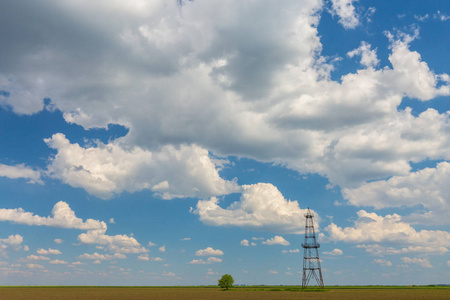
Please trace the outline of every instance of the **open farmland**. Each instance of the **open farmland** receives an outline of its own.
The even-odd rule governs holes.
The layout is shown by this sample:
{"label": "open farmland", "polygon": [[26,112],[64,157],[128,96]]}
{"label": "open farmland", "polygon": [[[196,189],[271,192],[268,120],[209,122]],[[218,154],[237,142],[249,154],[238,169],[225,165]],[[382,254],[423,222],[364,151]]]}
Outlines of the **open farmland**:
{"label": "open farmland", "polygon": [[215,287],[93,287],[2,287],[0,290],[0,299],[7,299],[119,299],[234,299],[330,299],[450,299],[450,287],[444,287],[338,287],[328,288],[323,291],[309,290],[311,291],[303,291],[297,287],[240,287],[227,291],[223,291]]}

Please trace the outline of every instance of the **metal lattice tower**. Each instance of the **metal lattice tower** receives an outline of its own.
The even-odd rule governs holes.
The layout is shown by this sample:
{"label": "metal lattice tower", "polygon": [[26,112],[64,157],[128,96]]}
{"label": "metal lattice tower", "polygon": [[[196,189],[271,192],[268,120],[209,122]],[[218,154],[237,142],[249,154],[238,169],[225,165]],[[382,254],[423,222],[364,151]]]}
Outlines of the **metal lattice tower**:
{"label": "metal lattice tower", "polygon": [[305,240],[302,246],[304,249],[303,263],[303,267],[302,288],[304,289],[308,286],[311,276],[315,278],[319,287],[324,288],[318,249],[320,245],[316,240],[313,219],[314,215],[308,207],[307,213],[305,215],[306,219],[305,232]]}

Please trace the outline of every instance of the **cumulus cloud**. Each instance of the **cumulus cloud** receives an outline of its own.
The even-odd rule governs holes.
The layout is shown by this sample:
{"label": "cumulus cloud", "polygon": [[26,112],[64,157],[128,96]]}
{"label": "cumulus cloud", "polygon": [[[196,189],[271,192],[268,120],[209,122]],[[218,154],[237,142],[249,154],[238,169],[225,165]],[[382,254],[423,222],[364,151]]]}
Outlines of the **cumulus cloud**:
{"label": "cumulus cloud", "polygon": [[10,235],[8,238],[4,239],[0,239],[0,243],[5,244],[12,245],[16,246],[21,244],[23,241],[23,237],[21,235],[17,234],[15,235]]}
{"label": "cumulus cloud", "polygon": [[389,207],[411,206],[421,205],[430,211],[424,214],[414,213],[404,219],[418,223],[437,224],[449,224],[450,204],[449,200],[450,188],[448,182],[450,182],[450,163],[446,162],[441,162],[434,168],[427,168],[401,176],[394,176],[387,180],[366,183],[355,189],[343,189],[343,195],[351,204],[359,206],[371,206],[378,209]]}
{"label": "cumulus cloud", "polygon": [[437,248],[446,247],[450,247],[450,233],[445,231],[437,230],[423,230],[417,231],[409,224],[402,221],[402,217],[397,214],[388,215],[384,216],[380,216],[375,213],[369,213],[363,210],[357,212],[358,218],[355,222],[353,227],[348,227],[342,228],[333,223],[327,226],[325,230],[329,235],[329,240],[336,241],[341,241],[353,243],[375,242],[373,243],[386,242],[400,244],[405,244],[415,246],[422,246],[425,244],[429,247]]}
{"label": "cumulus cloud", "polygon": [[42,248],[37,250],[37,253],[41,255],[58,255],[62,254],[60,250],[56,249],[53,249],[49,248],[48,250],[44,249],[43,250]]}
{"label": "cumulus cloud", "polygon": [[245,239],[241,241],[240,244],[242,246],[249,246],[249,241]]}
{"label": "cumulus cloud", "polygon": [[78,259],[95,260],[100,260],[98,261],[105,260],[123,259],[127,258],[126,255],[125,255],[121,253],[114,253],[114,255],[106,254],[100,254],[96,252],[92,254],[85,253],[77,257]]}
{"label": "cumulus cloud", "polygon": [[165,246],[166,245],[162,246],[159,248],[159,252],[160,252],[164,253],[166,250]]}
{"label": "cumulus cloud", "polygon": [[[8,41],[0,50],[5,62],[0,73],[0,105],[20,114],[31,114],[44,109],[43,98],[50,97],[54,109],[60,110],[67,122],[80,125],[87,129],[118,124],[129,130],[125,137],[103,144],[79,146],[58,133],[45,141],[58,153],[49,163],[47,174],[75,187],[80,187],[101,198],[108,198],[125,191],[152,190],[163,198],[182,197],[208,197],[241,191],[235,182],[219,177],[221,165],[212,155],[247,157],[264,162],[274,162],[302,173],[315,173],[327,177],[332,185],[353,190],[366,182],[410,174],[412,162],[449,159],[449,115],[430,109],[417,116],[409,109],[398,110],[404,96],[425,101],[450,93],[448,74],[436,74],[412,47],[419,31],[386,33],[389,44],[389,66],[380,66],[374,49],[364,42],[349,56],[361,56],[362,69],[342,76],[339,82],[331,80],[332,65],[322,56],[318,25],[325,1],[311,0],[269,2],[228,0],[218,4],[207,1],[188,1],[180,7],[176,2],[143,1],[114,5],[102,1],[95,3],[66,1],[62,3],[52,1],[24,6],[14,2],[0,14],[0,24],[17,30],[2,32],[2,40]],[[252,213],[242,200],[234,207],[222,209],[215,197],[197,204],[198,216],[207,224],[297,232],[296,222],[275,220],[276,213],[266,216]],[[358,27],[360,17],[353,0],[332,0],[331,9],[345,28]],[[439,12],[436,18],[444,21],[447,16]],[[59,26],[52,26],[47,20],[55,20]],[[68,32],[76,38],[66,39]],[[375,11],[369,8],[367,18]]]}
{"label": "cumulus cloud", "polygon": [[[88,244],[105,246],[106,250],[117,253],[143,253],[149,251],[139,243],[135,238],[125,235],[117,235],[111,236],[106,234],[107,226],[105,222],[91,219],[84,221],[76,216],[75,213],[66,202],[60,201],[54,205],[52,212],[52,216],[46,217],[42,217],[25,211],[21,208],[15,209],[0,209],[0,221],[10,221],[14,223],[38,226],[46,226],[87,230],[85,233],[81,233],[78,237],[79,241],[84,244]],[[39,249],[37,253],[46,254],[55,254],[60,250],[50,249]],[[56,244],[63,241],[59,239],[55,239]]]}
{"label": "cumulus cloud", "polygon": [[[401,32],[397,33],[397,39],[392,33],[388,32],[386,34],[391,43],[392,53],[388,56],[393,68],[387,79],[391,78],[394,81],[390,84],[397,84],[399,89],[407,96],[417,98],[421,100],[428,100],[439,95],[448,95],[450,88],[448,84],[447,74],[442,78],[429,69],[427,63],[421,60],[421,56],[418,52],[410,50],[410,43],[419,36],[419,32],[416,28],[413,34],[409,35]],[[442,86],[437,86],[440,80],[444,79]]]}
{"label": "cumulus cloud", "polygon": [[233,203],[227,208],[223,208],[218,205],[219,201],[215,196],[207,200],[202,200],[198,202],[195,212],[203,223],[216,226],[237,226],[257,230],[263,230],[294,233],[298,233],[304,230],[304,215],[307,209],[300,209],[297,201],[286,200],[278,189],[270,183],[259,183],[252,185],[242,185],[243,191],[239,201]]}
{"label": "cumulus cloud", "polygon": [[369,68],[377,66],[379,63],[379,61],[376,54],[376,48],[375,50],[371,50],[371,45],[363,41],[360,46],[360,47],[349,52],[346,54],[351,58],[355,56],[361,56],[361,58],[360,63],[366,67]]}
{"label": "cumulus cloud", "polygon": [[193,260],[188,264],[207,264],[218,263],[222,262],[222,259],[214,257],[209,257],[209,258],[205,260],[201,259],[197,260]]}
{"label": "cumulus cloud", "polygon": [[40,256],[34,255],[30,255],[28,256],[24,259],[22,260],[27,261],[31,261],[46,260],[50,260],[50,258],[44,256],[38,255]]}
{"label": "cumulus cloud", "polygon": [[65,264],[63,265],[68,264],[67,262],[62,260],[56,260],[58,259],[54,260],[53,260],[48,263],[53,264]]}
{"label": "cumulus cloud", "polygon": [[79,241],[84,244],[93,244],[102,245],[106,246],[106,250],[117,253],[144,253],[149,251],[144,247],[133,237],[125,235],[116,235],[112,236],[105,234],[106,230],[101,229],[99,230],[90,230],[85,233],[80,234],[78,237]]}
{"label": "cumulus cloud", "polygon": [[221,255],[225,254],[221,250],[217,249],[216,250],[211,247],[208,247],[204,249],[197,250],[195,254],[197,256],[210,256]]}
{"label": "cumulus cloud", "polygon": [[323,252],[323,254],[327,255],[331,255],[335,256],[342,255],[343,253],[343,251],[339,249],[335,248],[337,249],[333,249],[332,251],[327,252]]}
{"label": "cumulus cloud", "polygon": [[71,228],[85,230],[106,229],[106,223],[91,219],[84,221],[76,216],[74,212],[65,201],[60,201],[55,204],[52,210],[52,215],[48,217],[42,217],[29,212],[24,211],[22,208],[14,209],[0,209],[0,221],[8,221],[19,224],[23,224],[35,226],[47,226],[65,228]]}
{"label": "cumulus cloud", "polygon": [[149,261],[150,259],[148,255],[144,254],[145,255],[140,255],[136,258],[139,260],[145,261]]}
{"label": "cumulus cloud", "polygon": [[274,236],[273,238],[267,239],[268,240],[262,242],[262,244],[271,245],[278,245],[289,246],[290,244],[289,242],[285,240],[282,236]]}
{"label": "cumulus cloud", "polygon": [[300,251],[300,249],[293,249],[289,250],[282,250],[283,255],[284,254],[289,253],[299,253]]}
{"label": "cumulus cloud", "polygon": [[332,6],[332,12],[339,16],[339,22],[344,28],[349,29],[353,29],[359,25],[359,16],[357,13],[353,4],[355,2],[358,0],[331,0]]}
{"label": "cumulus cloud", "polygon": [[44,269],[44,266],[39,264],[35,264],[29,263],[31,264],[27,264],[27,267],[31,269]]}
{"label": "cumulus cloud", "polygon": [[415,252],[423,254],[446,254],[449,250],[445,247],[441,247],[419,246],[410,246],[401,248],[387,247],[382,246],[378,244],[364,244],[355,246],[358,248],[365,249],[369,253],[376,256],[380,256],[400,254],[410,253]]}
{"label": "cumulus cloud", "polygon": [[54,242],[57,244],[61,244],[65,241],[63,239],[57,238],[58,239],[54,239]]}
{"label": "cumulus cloud", "polygon": [[24,178],[30,180],[27,182],[32,183],[36,183],[43,184],[43,181],[41,179],[41,175],[40,171],[33,170],[33,169],[22,164],[12,166],[1,164],[0,165],[0,176],[11,178],[11,179]]}
{"label": "cumulus cloud", "polygon": [[150,260],[152,261],[156,261],[161,262],[159,261],[163,261],[165,260],[159,257],[151,257]]}
{"label": "cumulus cloud", "polygon": [[21,235],[17,234],[15,235],[11,235],[7,238],[3,239],[0,239],[0,254],[4,254],[3,251],[16,251],[20,250],[22,242],[23,242],[23,238]]}
{"label": "cumulus cloud", "polygon": [[385,259],[374,259],[373,262],[381,265],[382,266],[390,266],[388,267],[392,266],[392,262]]}
{"label": "cumulus cloud", "polygon": [[207,150],[195,145],[183,145],[177,148],[172,146],[165,146],[159,151],[151,152],[138,147],[130,149],[125,149],[117,142],[106,144],[98,143],[96,147],[83,148],[77,144],[71,144],[63,134],[56,134],[45,140],[48,145],[58,151],[48,167],[48,172],[52,177],[57,178],[74,187],[82,187],[91,194],[104,199],[109,198],[124,191],[133,192],[148,189],[160,194],[162,198],[169,199],[175,197],[205,197],[226,194],[240,190],[235,182],[223,180],[219,175],[217,167],[209,155]]}
{"label": "cumulus cloud", "polygon": [[431,268],[433,267],[430,262],[428,258],[416,258],[402,257],[401,259],[404,263],[409,264],[416,264],[421,266],[425,268]]}

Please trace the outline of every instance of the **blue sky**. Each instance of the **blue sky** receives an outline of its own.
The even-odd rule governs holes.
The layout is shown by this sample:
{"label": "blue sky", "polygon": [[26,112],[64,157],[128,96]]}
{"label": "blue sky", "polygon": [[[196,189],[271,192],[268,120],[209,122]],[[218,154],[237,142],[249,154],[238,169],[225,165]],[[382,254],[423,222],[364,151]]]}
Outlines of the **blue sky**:
{"label": "blue sky", "polygon": [[444,1],[360,1],[345,0],[258,1],[63,1],[44,0],[31,2],[7,1],[0,2],[0,55],[2,59],[0,66],[0,281],[5,285],[194,285],[215,284],[222,274],[230,273],[238,284],[301,284],[304,214],[308,206],[314,211],[325,285],[344,284],[418,284],[449,283],[450,273],[450,189],[450,61],[449,54],[450,5]]}

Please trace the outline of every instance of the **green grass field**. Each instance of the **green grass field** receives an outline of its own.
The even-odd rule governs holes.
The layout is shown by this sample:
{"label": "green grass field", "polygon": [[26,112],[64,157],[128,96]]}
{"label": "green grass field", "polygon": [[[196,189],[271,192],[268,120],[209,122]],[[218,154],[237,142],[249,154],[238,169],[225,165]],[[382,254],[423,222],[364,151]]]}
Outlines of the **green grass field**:
{"label": "green grass field", "polygon": [[421,286],[415,287],[357,286],[327,287],[323,290],[312,289],[304,290],[297,286],[248,286],[244,287],[235,287],[225,292],[217,287],[0,287],[0,299],[212,299],[216,300],[225,299],[342,299],[436,299],[441,300],[450,299],[450,287],[435,287]]}

